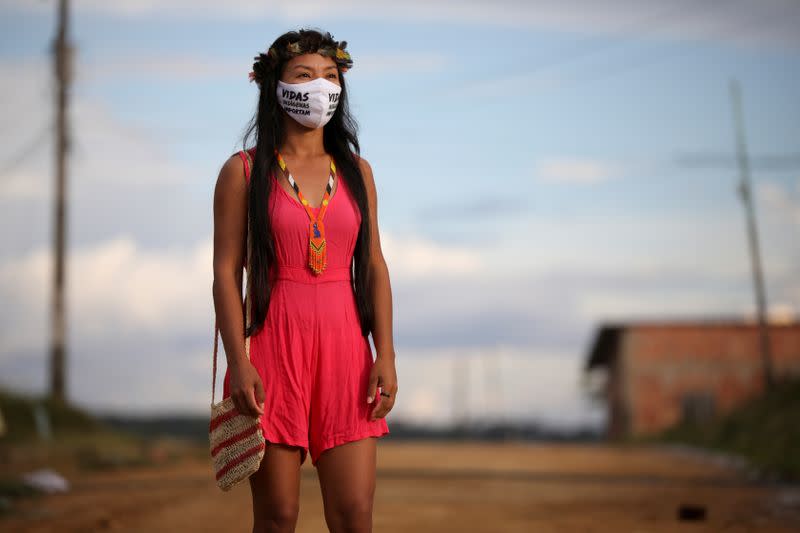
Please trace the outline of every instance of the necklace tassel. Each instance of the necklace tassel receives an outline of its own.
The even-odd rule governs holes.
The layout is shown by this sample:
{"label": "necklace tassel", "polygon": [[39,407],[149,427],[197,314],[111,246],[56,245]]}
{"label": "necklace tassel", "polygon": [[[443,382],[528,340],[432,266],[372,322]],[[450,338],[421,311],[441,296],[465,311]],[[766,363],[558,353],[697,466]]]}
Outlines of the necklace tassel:
{"label": "necklace tassel", "polygon": [[329,180],[324,193],[322,203],[318,213],[316,215],[311,209],[292,176],[288,171],[285,162],[279,153],[277,149],[274,150],[279,164],[282,170],[288,174],[287,178],[297,194],[301,204],[306,211],[310,219],[309,230],[309,260],[308,264],[315,274],[321,274],[327,265],[327,251],[324,225],[322,220],[330,200],[336,174],[336,168],[332,158],[330,162],[330,172]]}
{"label": "necklace tassel", "polygon": [[324,226],[321,220],[311,221],[309,230],[310,236],[309,265],[314,272],[318,274],[322,272],[327,267],[327,250],[324,230]]}

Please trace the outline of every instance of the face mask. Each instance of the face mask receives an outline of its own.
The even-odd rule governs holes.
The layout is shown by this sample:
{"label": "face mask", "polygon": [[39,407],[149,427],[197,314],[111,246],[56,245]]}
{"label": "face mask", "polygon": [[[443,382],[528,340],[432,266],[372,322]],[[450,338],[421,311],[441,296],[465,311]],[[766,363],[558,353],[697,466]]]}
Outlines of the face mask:
{"label": "face mask", "polygon": [[300,123],[311,128],[318,128],[323,126],[330,120],[338,105],[341,90],[340,86],[324,78],[317,78],[308,82],[296,83],[285,83],[278,79],[277,94],[279,103],[288,114]]}

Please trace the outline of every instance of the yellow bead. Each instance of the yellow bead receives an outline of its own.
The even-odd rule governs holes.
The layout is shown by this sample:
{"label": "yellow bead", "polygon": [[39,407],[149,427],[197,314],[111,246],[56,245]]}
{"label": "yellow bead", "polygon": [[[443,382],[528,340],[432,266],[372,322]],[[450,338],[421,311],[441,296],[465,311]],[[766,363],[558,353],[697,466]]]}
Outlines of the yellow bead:
{"label": "yellow bead", "polygon": [[324,204],[322,205],[326,205],[328,204],[328,200],[326,199],[324,199],[322,203]]}
{"label": "yellow bead", "polygon": [[309,204],[308,203],[306,199],[303,199],[302,202],[305,205]]}

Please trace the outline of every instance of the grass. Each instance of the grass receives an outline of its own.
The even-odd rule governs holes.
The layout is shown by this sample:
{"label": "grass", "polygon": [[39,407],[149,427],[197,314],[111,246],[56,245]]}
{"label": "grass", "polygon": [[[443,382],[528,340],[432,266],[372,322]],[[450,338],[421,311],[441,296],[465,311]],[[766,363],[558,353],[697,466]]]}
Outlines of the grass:
{"label": "grass", "polygon": [[723,452],[732,453],[743,457],[766,476],[786,481],[800,481],[800,378],[791,378],[777,383],[771,390],[708,424],[700,425],[688,423],[681,423],[655,436],[643,440],[688,444]]}
{"label": "grass", "polygon": [[7,444],[24,443],[38,438],[34,413],[36,409],[41,409],[46,412],[53,438],[58,438],[64,435],[78,433],[90,433],[102,431],[107,428],[87,413],[77,408],[53,400],[47,397],[20,394],[0,388],[0,406],[5,422],[6,432],[0,439]]}
{"label": "grass", "polygon": [[[10,500],[33,495],[35,491],[26,489],[18,476],[23,472],[47,466],[61,472],[109,470],[132,467],[147,467],[177,461],[186,456],[187,450],[198,449],[197,454],[207,450],[189,446],[179,439],[171,439],[156,435],[146,436],[115,427],[96,419],[90,414],[78,408],[38,396],[17,394],[0,388],[0,407],[5,423],[6,433],[0,436],[0,464],[3,472],[0,476],[0,515]],[[34,413],[37,409],[45,414],[50,428],[48,438],[39,434]]]}
{"label": "grass", "polygon": [[[154,432],[142,434],[129,428],[122,428],[98,419],[78,408],[38,396],[21,394],[0,388],[0,406],[5,424],[5,433],[0,436],[0,518],[13,515],[18,508],[16,502],[37,497],[42,493],[23,482],[21,474],[41,468],[51,468],[68,479],[81,473],[134,468],[156,468],[192,457],[208,457],[208,448],[181,438],[173,438]],[[37,429],[35,413],[37,409],[46,418],[50,437],[41,435]]]}

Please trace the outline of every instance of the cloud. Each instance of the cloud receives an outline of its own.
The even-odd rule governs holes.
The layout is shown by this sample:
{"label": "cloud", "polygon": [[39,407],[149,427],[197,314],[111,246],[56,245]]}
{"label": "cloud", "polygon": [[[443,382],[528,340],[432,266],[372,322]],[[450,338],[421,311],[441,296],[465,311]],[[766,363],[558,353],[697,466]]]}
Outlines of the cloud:
{"label": "cloud", "polygon": [[[114,337],[132,338],[139,335],[151,338],[166,335],[184,336],[196,331],[198,325],[204,323],[213,312],[210,302],[212,250],[210,239],[199,242],[187,249],[146,250],[129,237],[121,236],[111,240],[74,249],[68,255],[66,268],[67,310],[70,320],[70,334],[78,338],[106,341]],[[26,350],[39,346],[42,328],[40,319],[31,319],[44,313],[44,303],[49,301],[53,257],[49,248],[39,248],[0,264],[0,293],[8,304],[0,309],[0,324],[3,340],[2,350]]]}
{"label": "cloud", "polygon": [[[114,116],[114,111],[99,99],[89,99],[77,96],[70,103],[69,171],[80,184],[91,187],[101,184],[141,189],[152,186],[159,187],[187,183],[191,178],[191,173],[172,162],[166,148],[153,141],[153,132],[121,121]],[[15,109],[42,110],[29,114],[26,123],[38,128],[22,125],[17,129],[0,131],[0,138],[13,148],[3,154],[17,153],[22,145],[17,139],[30,139],[50,123],[47,119],[51,103],[45,99],[40,88],[49,85],[49,63],[42,58],[38,60],[0,62],[0,78],[14,81],[3,85],[0,95],[7,107],[4,113],[9,121],[16,120]],[[0,183],[0,201],[20,199],[49,199],[52,182],[52,138],[44,135],[41,144],[34,144],[24,155],[24,164],[16,165]]]}
{"label": "cloud", "polygon": [[[510,217],[514,218],[529,212],[530,208],[526,198],[519,198],[513,203],[509,203],[507,196],[500,194],[481,194],[480,196],[470,199],[452,198],[444,197],[434,204],[428,204],[420,206],[415,209],[417,219],[424,220],[426,225],[445,224],[454,220],[463,221],[477,221],[496,220],[501,218]],[[454,235],[450,238],[462,240],[467,237],[472,243],[477,236],[473,231],[467,235]]]}
{"label": "cloud", "polygon": [[[673,213],[642,216],[518,217],[518,231],[494,242],[474,245],[432,240],[428,234],[384,230],[381,235],[393,283],[398,354],[417,355],[413,364],[402,362],[411,416],[430,419],[451,403],[454,390],[435,387],[460,354],[477,359],[506,349],[509,353],[502,380],[517,413],[551,413],[570,421],[580,416],[575,382],[578,362],[595,321],[605,316],[668,310],[673,313],[740,309],[750,302],[749,274],[742,234],[730,232],[731,221],[695,215],[677,221]],[[124,409],[207,408],[213,319],[211,292],[210,190],[214,173],[198,177],[150,132],[123,122],[98,101],[87,101],[78,94],[72,111],[77,135],[72,162],[68,275],[70,385],[81,404]],[[36,387],[44,383],[52,261],[50,246],[51,149],[41,148],[0,183],[3,250],[0,259],[0,372],[2,380]],[[30,125],[31,131],[5,130],[1,134],[7,146],[22,146],[16,139],[29,139],[50,110],[49,71],[43,63],[0,64],[3,79],[11,81],[0,89],[9,123]],[[783,310],[800,303],[800,277],[783,241],[765,239],[767,264],[770,293],[783,295]],[[557,179],[587,184],[613,178],[614,164],[582,159],[576,167],[563,158],[548,170]],[[498,414],[497,405],[509,406],[496,395],[481,399],[476,385],[469,412]],[[216,62],[209,66],[187,65],[181,76],[213,76],[230,67]],[[169,78],[173,56],[152,67],[152,73]],[[766,190],[764,199],[792,210],[778,191]],[[132,55],[130,68],[150,68]],[[39,110],[37,116],[15,115],[17,110]],[[425,374],[418,389],[408,386]]]}
{"label": "cloud", "polygon": [[[116,54],[112,57],[101,57],[79,62],[76,70],[77,78],[81,84],[87,84],[134,79],[139,80],[169,82],[181,82],[211,79],[234,79],[240,77],[246,80],[253,63],[252,58],[248,57],[244,60],[182,54],[154,55],[136,53],[125,55]],[[402,70],[425,72],[443,68],[447,63],[447,56],[441,53],[433,52],[422,56],[410,57],[406,54],[394,53],[359,55],[357,66],[348,76],[369,76]]]}
{"label": "cloud", "polygon": [[[252,66],[252,59],[231,58],[169,52],[154,54],[146,52],[115,53],[109,57],[101,51],[88,57],[79,51],[75,57],[74,84],[79,91],[102,83],[135,80],[145,81],[149,84],[160,82],[179,82],[240,77],[246,81],[248,72]],[[47,57],[34,57],[23,60],[7,59],[0,61],[0,79],[14,81],[0,86],[0,97],[5,104],[4,113],[6,125],[13,124],[30,123],[30,116],[25,114],[21,110],[52,107],[50,89],[52,84],[50,63]],[[447,66],[447,58],[445,54],[433,51],[426,54],[411,57],[403,53],[360,53],[358,60],[358,70],[353,70],[349,76],[372,76],[399,69],[420,72],[432,71]],[[71,114],[79,117],[85,113],[93,113],[90,119],[94,118],[110,121],[109,110],[98,109],[102,104],[96,99],[87,102],[79,96],[72,101],[73,108],[83,105],[83,109],[73,109]],[[131,130],[130,125],[113,124],[115,130]],[[19,146],[19,131],[15,131],[12,146]],[[0,131],[0,136],[12,133],[5,125]]]}
{"label": "cloud", "polygon": [[251,65],[252,61],[243,61],[241,65],[228,59],[186,54],[148,55],[138,53],[125,55],[116,54],[112,57],[103,57],[78,61],[77,76],[81,83],[94,83],[109,80],[124,80],[130,78],[167,81],[186,81],[238,76],[244,73],[245,80],[247,72],[245,69]]}
{"label": "cloud", "polygon": [[[119,112],[100,99],[87,97],[83,90],[76,90],[71,99],[67,192],[69,200],[67,206],[68,237],[72,246],[101,242],[127,235],[136,242],[143,240],[153,247],[175,242],[193,242],[210,232],[212,190],[218,168],[211,167],[196,158],[180,161],[175,157],[174,147],[162,130],[163,119],[154,128],[133,124],[120,118]],[[52,112],[50,71],[46,59],[25,61],[0,60],[0,77],[8,82],[0,86],[0,97],[4,102],[4,123],[10,125],[0,128],[1,160],[14,162],[5,168],[0,185],[0,242],[0,258],[33,250],[51,241],[54,161],[52,136],[47,128]],[[205,188],[199,200],[197,191]],[[225,158],[222,151],[218,165]]]}
{"label": "cloud", "polygon": [[539,161],[536,166],[535,175],[540,181],[569,184],[593,184],[605,182],[620,174],[619,167],[611,163],[588,159],[552,158]]}
{"label": "cloud", "polygon": [[[714,170],[725,169],[731,171],[738,171],[740,167],[736,154],[732,153],[684,152],[678,154],[674,157],[673,164],[681,170]],[[750,167],[760,173],[767,172],[780,172],[795,171],[800,169],[800,153],[777,153],[773,154],[758,154],[748,156]]]}
{"label": "cloud", "polygon": [[756,187],[757,192],[756,197],[764,206],[766,216],[783,222],[787,224],[797,226],[800,230],[800,177],[793,180],[795,190],[792,190],[791,183],[785,186],[775,181],[763,181],[758,183]]}
{"label": "cloud", "polygon": [[43,182],[41,173],[33,173],[26,171],[7,172],[6,177],[0,182],[0,200],[13,201],[42,199],[48,194],[49,190]]}
{"label": "cloud", "polygon": [[358,70],[354,69],[352,74],[359,73],[367,74],[396,73],[402,71],[429,72],[448,67],[448,56],[442,53],[431,50],[421,55],[410,56],[406,53],[401,52],[393,53],[374,54],[366,53],[359,56],[357,66]]}
{"label": "cloud", "polygon": [[444,276],[461,278],[467,275],[474,275],[479,273],[485,268],[479,252],[471,248],[447,244],[440,244],[416,235],[399,236],[389,232],[381,231],[381,245],[388,265],[393,276],[403,281],[410,281],[423,278],[434,279]]}
{"label": "cloud", "polygon": [[[398,416],[436,423],[449,420],[453,413],[495,419],[505,413],[512,417],[545,419],[564,424],[586,420],[591,415],[579,392],[580,364],[595,326],[602,319],[647,315],[656,317],[713,314],[726,310],[746,311],[750,303],[748,273],[729,278],[694,268],[650,267],[626,263],[605,271],[585,261],[568,269],[512,273],[488,269],[485,258],[474,270],[466,269],[454,276],[444,272],[433,258],[445,256],[449,250],[417,238],[395,238],[389,230],[381,237],[391,244],[389,257],[419,248],[412,256],[426,255],[421,271],[409,260],[389,263],[392,277],[396,352],[403,394],[410,401],[397,409]],[[201,412],[207,407],[213,320],[211,288],[212,243],[208,237],[186,247],[146,248],[124,234],[115,238],[74,248],[69,255],[67,295],[70,391],[81,404],[96,409],[151,411],[170,409]],[[30,370],[45,371],[49,302],[52,256],[46,247],[0,261],[0,339],[0,372],[3,382],[37,388],[45,381]],[[468,392],[456,393],[451,381],[457,361],[468,361]],[[797,278],[788,276],[773,280],[776,294],[800,296]],[[797,308],[797,300],[773,301],[774,308],[785,314]],[[124,383],[110,378],[124,375]]]}
{"label": "cloud", "polygon": [[[0,181],[0,200],[22,201],[45,198],[50,183],[44,180],[47,158],[52,151],[49,114],[43,110],[51,108],[50,93],[50,74],[44,61],[17,61],[5,60],[0,62],[0,78],[3,82],[0,86],[0,99],[3,103],[3,124],[0,128],[0,139],[4,145],[0,156],[4,164]],[[31,165],[30,161],[38,161],[37,165]]]}
{"label": "cloud", "polygon": [[601,426],[604,413],[599,406],[591,405],[583,391],[583,359],[570,354],[543,351],[534,347],[498,345],[479,349],[401,349],[397,355],[398,389],[397,402],[390,416],[397,420],[432,425],[448,425],[461,420],[476,422],[501,422],[538,421],[553,427],[569,427],[581,424]]}
{"label": "cloud", "polygon": [[[201,410],[207,401],[211,351],[213,312],[211,259],[213,253],[211,239],[204,239],[187,248],[146,249],[125,235],[99,243],[75,248],[69,253],[67,265],[67,302],[70,394],[77,403],[96,410],[155,411],[160,409]],[[424,289],[435,303],[422,305],[427,299],[415,296],[411,305],[401,296],[397,301],[399,327],[422,316],[430,327],[438,328],[439,340],[415,347],[413,330],[397,337],[397,350],[420,354],[427,350],[455,357],[465,354],[458,336],[467,333],[503,339],[506,344],[516,342],[509,334],[491,335],[503,326],[492,320],[492,314],[532,305],[524,297],[511,300],[508,288],[492,293],[492,282],[465,271],[461,273],[461,285],[471,287],[469,298],[448,297],[448,291],[460,290],[454,277],[446,277],[450,281],[444,289],[431,270],[404,270],[409,263],[400,263],[392,269],[398,294]],[[0,263],[0,296],[5,304],[0,310],[0,371],[6,384],[39,389],[44,381],[38,373],[45,371],[44,356],[48,342],[48,307],[53,254],[43,247]],[[437,258],[442,251],[430,243],[420,246],[421,239],[394,239],[387,233],[386,240],[403,251],[406,242],[411,249],[422,248],[429,257]],[[415,412],[423,412],[432,392],[407,386],[419,379],[409,379],[405,389],[412,393]],[[224,351],[220,351],[220,379],[224,370]],[[516,400],[512,406],[519,415],[525,411]],[[522,321],[511,323],[511,328],[530,327]],[[498,411],[493,399],[480,399]],[[470,349],[474,352],[482,344],[475,342]],[[546,394],[540,389],[539,406]],[[111,376],[124,376],[124,384]],[[474,406],[477,413],[484,409],[481,404]],[[415,372],[425,370],[418,363]],[[479,323],[469,324],[474,316]]]}
{"label": "cloud", "polygon": [[[800,4],[792,0],[741,0],[730,2],[685,0],[676,5],[666,5],[658,0],[607,0],[600,5],[593,0],[569,0],[558,2],[529,2],[522,0],[500,0],[489,3],[478,0],[455,2],[412,0],[400,3],[387,1],[348,0],[333,4],[314,0],[291,2],[252,2],[245,0],[233,0],[224,4],[210,0],[177,0],[169,3],[135,0],[108,2],[97,0],[74,1],[76,11],[122,17],[165,17],[244,21],[275,20],[303,24],[310,20],[397,21],[434,24],[475,25],[601,35],[682,41],[701,40],[748,46],[774,46],[795,48],[800,45],[800,35],[796,30],[800,22]],[[51,13],[52,5],[14,0],[7,5],[26,12]]]}

